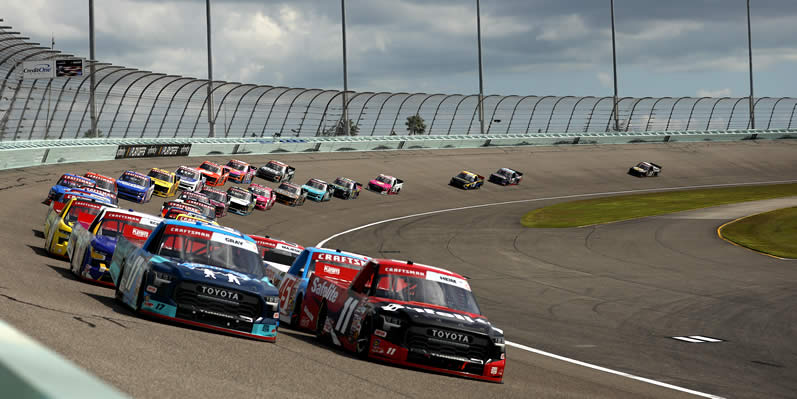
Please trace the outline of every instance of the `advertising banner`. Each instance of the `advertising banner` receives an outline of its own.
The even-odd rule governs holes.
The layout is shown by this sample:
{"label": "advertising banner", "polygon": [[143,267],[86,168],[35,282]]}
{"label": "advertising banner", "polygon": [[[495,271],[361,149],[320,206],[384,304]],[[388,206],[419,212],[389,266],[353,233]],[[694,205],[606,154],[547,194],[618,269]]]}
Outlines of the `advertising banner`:
{"label": "advertising banner", "polygon": [[69,77],[74,76],[83,76],[83,59],[60,59],[55,61],[56,70],[55,77],[61,77],[65,76]]}
{"label": "advertising banner", "polygon": [[188,156],[191,149],[191,143],[186,144],[155,144],[127,145],[119,145],[116,154],[115,159],[132,158],[162,157],[183,156]]}
{"label": "advertising banner", "polygon": [[24,61],[22,70],[23,74],[23,79],[49,79],[55,77],[55,60],[43,60],[39,61]]}

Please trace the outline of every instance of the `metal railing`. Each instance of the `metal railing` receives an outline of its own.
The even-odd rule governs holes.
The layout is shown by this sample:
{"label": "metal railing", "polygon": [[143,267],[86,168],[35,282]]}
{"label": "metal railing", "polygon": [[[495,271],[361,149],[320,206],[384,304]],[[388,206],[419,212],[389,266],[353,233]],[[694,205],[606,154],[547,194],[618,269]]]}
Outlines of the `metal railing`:
{"label": "metal railing", "polygon": [[[206,107],[210,84],[216,137],[256,137],[276,135],[302,137],[336,135],[342,116],[342,91],[296,88],[206,80],[144,71],[86,60],[94,64],[97,134],[92,133],[89,100],[89,67],[83,76],[48,79],[22,79],[22,61],[49,59],[66,55],[41,47],[7,28],[0,28],[0,141],[95,137],[134,138],[169,138],[208,137],[210,132]],[[407,116],[419,115],[426,123],[425,135],[479,135],[478,95],[450,94],[349,92],[347,96],[349,117],[357,127],[358,136],[375,136],[407,133],[405,123]],[[608,132],[614,130],[612,97],[488,95],[484,97],[485,133],[502,134]],[[750,124],[749,111],[743,102],[748,98],[670,97],[623,97],[618,102],[619,130],[624,132],[747,129]],[[757,127],[768,129],[789,129],[793,127],[797,99],[760,97],[754,101]]]}

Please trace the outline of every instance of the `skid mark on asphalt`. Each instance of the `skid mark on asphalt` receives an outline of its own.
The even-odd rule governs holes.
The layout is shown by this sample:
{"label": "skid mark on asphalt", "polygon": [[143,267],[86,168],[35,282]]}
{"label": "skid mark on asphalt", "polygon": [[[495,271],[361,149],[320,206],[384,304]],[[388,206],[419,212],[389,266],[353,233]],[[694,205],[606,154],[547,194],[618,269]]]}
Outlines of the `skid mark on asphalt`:
{"label": "skid mark on asphalt", "polygon": [[77,316],[73,316],[73,319],[86,324],[90,327],[92,328],[96,328],[96,324],[90,322],[85,320],[81,317]]}
{"label": "skid mark on asphalt", "polygon": [[[57,313],[71,317],[76,320],[91,325],[93,328],[97,326],[94,324],[86,321],[82,318],[97,318],[105,320],[122,327],[128,328],[120,322],[106,316],[94,315],[90,315],[88,316],[61,310],[30,302],[22,300],[10,295],[4,294],[0,294],[0,298],[4,298],[12,302],[19,304]],[[0,287],[1,289],[6,287]]]}

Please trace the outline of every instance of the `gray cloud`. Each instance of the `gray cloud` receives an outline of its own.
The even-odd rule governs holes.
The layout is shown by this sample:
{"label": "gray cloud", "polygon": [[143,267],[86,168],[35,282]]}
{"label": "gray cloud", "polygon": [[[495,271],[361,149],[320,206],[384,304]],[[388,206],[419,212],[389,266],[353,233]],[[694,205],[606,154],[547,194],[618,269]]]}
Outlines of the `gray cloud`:
{"label": "gray cloud", "polygon": [[[618,51],[622,86],[629,95],[682,95],[730,89],[735,93],[744,93],[745,81],[728,76],[743,76],[746,66],[746,22],[744,2],[721,0],[686,1],[616,0]],[[549,91],[561,94],[606,95],[606,88],[599,75],[611,72],[611,56],[608,1],[582,0],[482,0],[482,11],[485,76],[489,92],[536,94]],[[471,92],[476,89],[475,2],[463,0],[347,0],[350,87],[360,90]],[[214,66],[217,78],[263,84],[335,88],[341,87],[339,3],[304,0],[268,2],[256,1],[213,0]],[[162,1],[110,0],[97,3],[98,57],[104,61],[175,74],[205,77],[204,0]],[[791,39],[797,35],[797,3],[792,0],[770,0],[753,5],[755,58],[761,87],[771,95],[794,95],[794,79],[784,73],[797,64],[797,47]],[[54,0],[34,0],[6,7],[5,22],[45,43],[51,32],[56,35],[57,47],[71,53],[87,55],[86,12]],[[695,74],[709,74],[700,81],[707,87],[695,87]]]}

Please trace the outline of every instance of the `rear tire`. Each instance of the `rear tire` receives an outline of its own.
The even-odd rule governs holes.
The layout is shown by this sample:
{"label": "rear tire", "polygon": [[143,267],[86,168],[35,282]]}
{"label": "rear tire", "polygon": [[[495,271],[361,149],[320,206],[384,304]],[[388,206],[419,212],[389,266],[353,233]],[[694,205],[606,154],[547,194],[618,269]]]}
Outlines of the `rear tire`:
{"label": "rear tire", "polygon": [[[370,350],[371,338],[371,326],[372,322],[370,316],[363,321],[358,338],[355,344],[355,351],[358,358],[363,359],[367,359]],[[367,335],[363,339],[363,334]]]}
{"label": "rear tire", "polygon": [[298,328],[299,320],[301,313],[301,306],[303,301],[301,297],[297,299],[292,312],[290,316],[289,326],[294,329]]}

